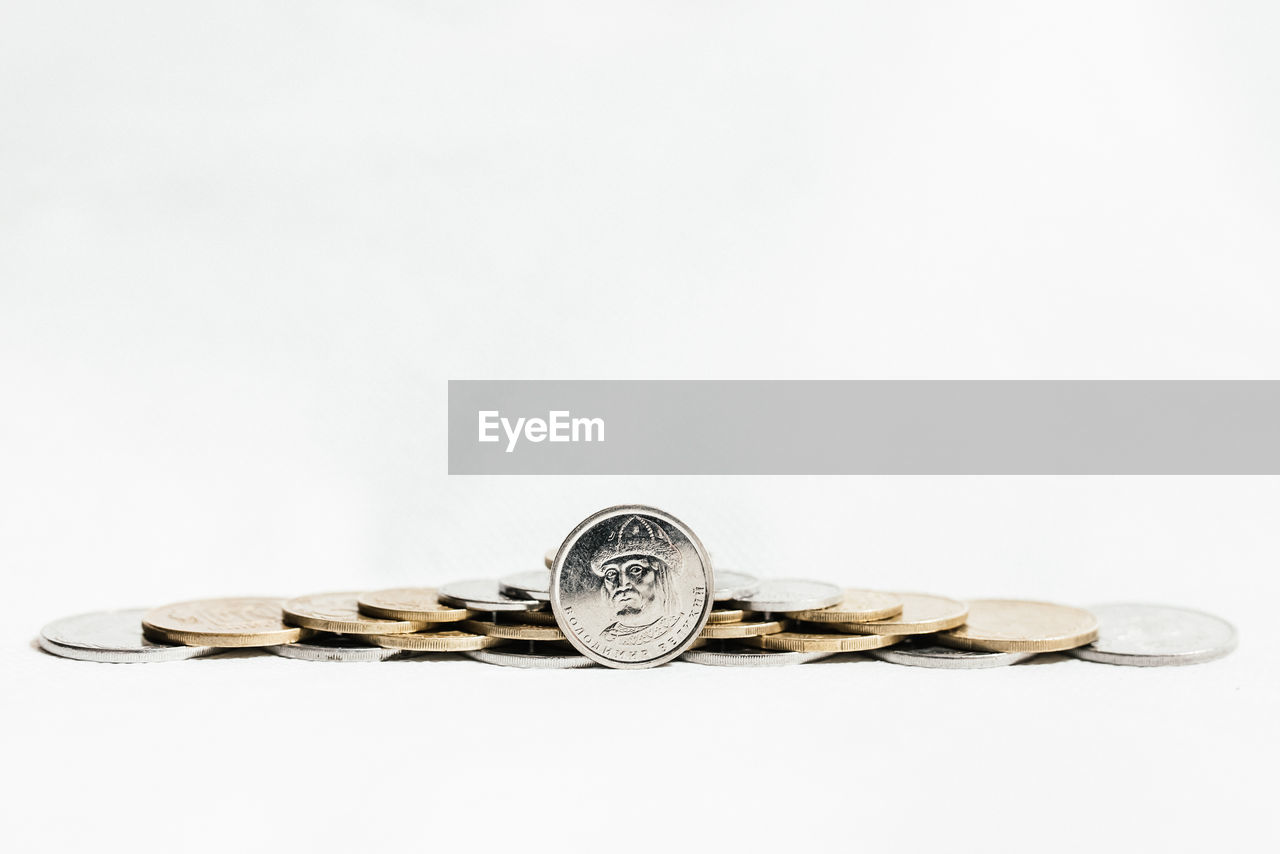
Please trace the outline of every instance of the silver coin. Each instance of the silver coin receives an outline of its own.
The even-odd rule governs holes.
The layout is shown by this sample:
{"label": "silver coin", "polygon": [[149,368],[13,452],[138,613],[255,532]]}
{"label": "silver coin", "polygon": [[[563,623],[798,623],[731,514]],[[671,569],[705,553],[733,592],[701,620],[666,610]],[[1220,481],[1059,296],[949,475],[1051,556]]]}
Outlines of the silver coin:
{"label": "silver coin", "polygon": [[1237,637],[1235,628],[1225,620],[1199,611],[1160,605],[1121,603],[1101,605],[1088,608],[1099,620],[1099,637],[1093,643],[1071,650],[1071,654],[1081,659],[1110,664],[1140,666],[1161,666],[1204,663],[1225,656],[1236,647]]}
{"label": "silver coin", "polygon": [[695,649],[689,650],[682,654],[681,660],[704,665],[743,667],[782,666],[807,663],[829,657],[837,653],[824,651],[817,652],[781,651],[743,647],[723,650]]}
{"label": "silver coin", "polygon": [[551,603],[558,624],[578,651],[604,665],[617,668],[653,667],[675,658],[696,640],[712,609],[714,585],[713,569],[706,551],[693,531],[673,516],[655,508],[635,505],[612,507],[590,516],[573,530],[558,553],[552,572]]}
{"label": "silver coin", "polygon": [[518,599],[532,599],[541,602],[549,602],[550,574],[545,571],[532,570],[505,576],[499,580],[499,590],[502,595]]}
{"label": "silver coin", "polygon": [[265,651],[281,657],[299,660],[333,662],[359,662],[382,661],[398,658],[408,657],[411,653],[398,649],[387,649],[367,644],[351,637],[343,636],[326,637],[322,636],[313,636],[306,641],[265,647]]}
{"label": "silver coin", "polygon": [[754,595],[760,587],[760,579],[746,573],[716,569],[715,574],[715,585],[714,597],[717,602],[736,600]]}
{"label": "silver coin", "polygon": [[1011,665],[1034,656],[1035,652],[990,652],[955,649],[907,639],[894,646],[870,651],[870,655],[893,664],[941,669],[981,669]]}
{"label": "silver coin", "polygon": [[802,579],[764,579],[754,594],[733,600],[740,607],[749,610],[771,613],[786,613],[830,607],[844,600],[844,591],[839,586],[825,582]]}
{"label": "silver coin", "polygon": [[153,642],[143,637],[141,619],[148,609],[131,609],[83,614],[54,621],[43,628],[39,640],[42,649],[57,656],[81,660],[111,663],[138,663],[181,660],[210,655],[225,651],[220,647],[175,645]]}
{"label": "silver coin", "polygon": [[595,666],[596,662],[585,656],[575,653],[560,651],[541,651],[534,649],[519,651],[502,648],[492,648],[468,651],[464,654],[476,660],[495,665],[528,669],[568,669]]}
{"label": "silver coin", "polygon": [[517,611],[535,610],[543,607],[545,603],[532,599],[506,596],[501,591],[498,581],[486,579],[474,579],[449,583],[439,588],[438,599],[447,604],[482,612]]}

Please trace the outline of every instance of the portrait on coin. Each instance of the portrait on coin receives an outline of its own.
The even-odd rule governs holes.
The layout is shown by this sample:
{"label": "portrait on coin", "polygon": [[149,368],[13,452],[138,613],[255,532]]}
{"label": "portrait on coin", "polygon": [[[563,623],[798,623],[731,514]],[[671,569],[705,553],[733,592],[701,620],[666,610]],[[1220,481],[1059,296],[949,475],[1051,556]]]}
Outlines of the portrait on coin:
{"label": "portrait on coin", "polygon": [[672,577],[681,571],[682,555],[660,523],[637,515],[624,518],[590,557],[590,571],[599,581],[599,592],[614,619],[599,632],[602,639],[623,645],[644,644],[660,636],[679,620],[679,605],[673,592]]}

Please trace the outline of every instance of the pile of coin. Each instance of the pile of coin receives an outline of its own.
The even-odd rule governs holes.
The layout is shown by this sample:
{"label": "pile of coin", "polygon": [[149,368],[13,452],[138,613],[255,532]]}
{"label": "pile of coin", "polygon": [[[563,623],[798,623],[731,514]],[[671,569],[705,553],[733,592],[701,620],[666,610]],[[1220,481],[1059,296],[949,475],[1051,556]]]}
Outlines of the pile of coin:
{"label": "pile of coin", "polygon": [[677,658],[699,665],[772,666],[804,663],[848,653],[870,655],[893,664],[952,669],[987,668],[1013,664],[1044,653],[1067,652],[1083,660],[1142,666],[1199,663],[1219,658],[1235,648],[1236,630],[1224,620],[1188,609],[1136,604],[1103,605],[1087,609],[1034,601],[991,599],[963,601],[937,595],[866,590],[806,579],[760,579],[746,573],[712,569],[710,559],[693,532],[669,514],[646,506],[612,507],[592,515],[543,558],[546,566],[493,580],[464,580],[441,586],[307,595],[294,598],[231,598],[182,602],[157,608],[94,613],[59,620],[43,628],[39,643],[46,651],[62,657],[117,663],[180,660],[254,647],[282,657],[312,661],[381,661],[419,657],[424,653],[459,653],[490,664],[525,668],[652,667]]}

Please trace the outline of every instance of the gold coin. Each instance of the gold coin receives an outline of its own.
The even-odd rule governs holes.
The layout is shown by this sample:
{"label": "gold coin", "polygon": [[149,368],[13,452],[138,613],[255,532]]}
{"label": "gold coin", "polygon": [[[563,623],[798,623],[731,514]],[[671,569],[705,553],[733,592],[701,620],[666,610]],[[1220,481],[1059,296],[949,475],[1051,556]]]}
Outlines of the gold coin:
{"label": "gold coin", "polygon": [[361,613],[370,616],[395,620],[417,620],[433,623],[453,622],[468,619],[472,614],[465,609],[442,604],[437,597],[437,591],[433,588],[395,588],[359,594],[358,606]]}
{"label": "gold coin", "polygon": [[150,640],[191,646],[248,647],[269,646],[296,642],[304,635],[303,629],[285,625],[282,619],[282,598],[226,598],[180,602],[153,609],[144,614],[142,624],[144,635]]}
{"label": "gold coin", "polygon": [[544,563],[547,569],[553,568],[554,562],[559,549],[558,545],[557,547],[553,547],[547,550],[544,555]]}
{"label": "gold coin", "polygon": [[540,610],[533,611],[513,612],[505,613],[501,612],[497,613],[499,623],[504,623],[522,625],[553,626],[558,625],[553,612]]}
{"label": "gold coin", "polygon": [[367,636],[363,639],[380,647],[429,652],[457,652],[487,648],[507,643],[507,640],[456,630],[443,630],[404,634],[378,635]]}
{"label": "gold coin", "polygon": [[787,631],[779,633],[745,639],[744,644],[771,650],[810,652],[854,652],[880,648],[890,646],[903,640],[903,636],[887,635],[863,635],[796,632]]}
{"label": "gold coin", "polygon": [[899,595],[885,592],[855,589],[845,589],[843,602],[824,609],[812,609],[790,614],[794,618],[812,622],[827,623],[862,622],[891,618],[900,615],[904,608],[904,602]]}
{"label": "gold coin", "polygon": [[562,641],[566,639],[561,630],[556,626],[513,623],[497,623],[486,621],[465,621],[461,625],[464,629],[490,637],[514,640],[547,641]]}
{"label": "gold coin", "polygon": [[283,606],[284,621],[290,624],[314,630],[353,635],[388,634],[408,633],[425,630],[433,624],[420,620],[396,620],[362,616],[357,605],[357,592],[342,592],[307,595],[289,600]]}
{"label": "gold coin", "polygon": [[747,619],[749,614],[754,616],[754,613],[741,609],[736,609],[729,608],[723,609],[711,610],[707,624],[715,625],[720,624],[741,622]]}
{"label": "gold coin", "polygon": [[744,622],[716,624],[706,624],[698,636],[702,640],[715,639],[744,638],[777,633],[786,628],[786,622],[777,620]]}
{"label": "gold coin", "polygon": [[835,623],[828,625],[831,630],[860,634],[908,635],[931,633],[953,628],[964,623],[969,608],[963,603],[946,597],[914,593],[894,593],[903,603],[903,609],[900,615],[883,620],[852,623]]}
{"label": "gold coin", "polygon": [[1095,641],[1098,636],[1098,621],[1094,615],[1082,609],[1044,602],[1012,600],[974,600],[969,603],[970,610],[966,624],[938,636],[938,643],[963,649],[996,652],[1049,652],[1071,649]]}

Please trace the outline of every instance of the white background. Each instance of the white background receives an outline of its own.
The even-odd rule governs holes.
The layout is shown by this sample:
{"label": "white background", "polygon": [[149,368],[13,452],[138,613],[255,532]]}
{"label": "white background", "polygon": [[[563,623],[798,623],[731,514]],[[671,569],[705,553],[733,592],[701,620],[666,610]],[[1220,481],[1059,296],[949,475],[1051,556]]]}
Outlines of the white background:
{"label": "white background", "polygon": [[[0,23],[0,557],[7,581],[3,622],[5,838],[17,850],[192,851],[548,848],[562,852],[837,846],[912,851],[1253,848],[1275,841],[1274,796],[1280,483],[1278,478],[451,478],[446,475],[446,380],[468,378],[1279,378],[1280,113],[1274,3],[259,3],[4,2]],[[53,659],[30,646],[42,622],[71,613],[216,595],[283,594],[441,582],[538,566],[542,552],[598,507],[637,500],[662,506],[691,524],[724,566],[892,589],[1089,602],[1136,600],[1191,605],[1232,618],[1243,638],[1235,656],[1204,667],[1142,671],[1070,661],[984,672],[942,672],[863,662],[749,671],[676,664],[650,672],[525,672],[464,661],[337,666],[250,657],[125,668]]]}

